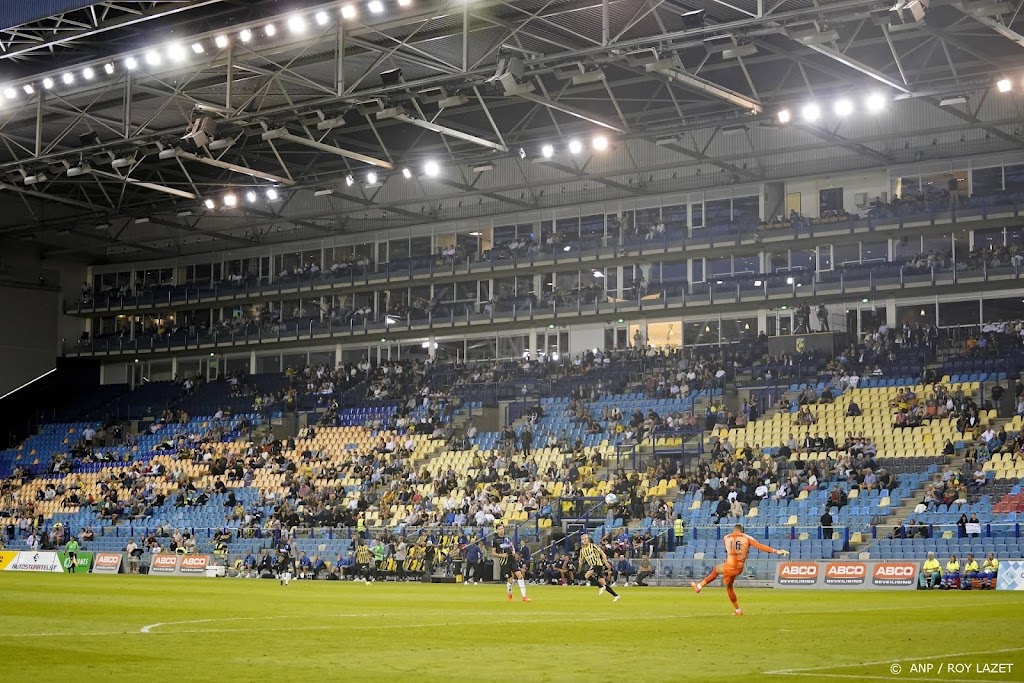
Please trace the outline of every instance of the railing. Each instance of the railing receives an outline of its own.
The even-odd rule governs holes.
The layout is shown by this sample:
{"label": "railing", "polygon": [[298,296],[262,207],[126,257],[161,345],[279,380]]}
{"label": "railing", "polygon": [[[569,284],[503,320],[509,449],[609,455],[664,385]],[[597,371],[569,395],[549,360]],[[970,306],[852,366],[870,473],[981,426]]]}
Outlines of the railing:
{"label": "railing", "polygon": [[602,244],[603,240],[587,238],[561,242],[553,247],[540,247],[529,253],[492,253],[490,257],[472,255],[462,259],[438,259],[436,255],[424,255],[399,263],[372,263],[366,267],[353,267],[342,273],[321,272],[314,275],[289,276],[284,279],[261,284],[258,278],[250,275],[242,282],[194,283],[153,288],[135,295],[109,294],[90,295],[68,307],[68,313],[87,313],[148,307],[193,306],[216,301],[328,290],[343,284],[355,286],[441,276],[512,270],[520,267],[577,262],[598,258],[667,253],[670,248],[684,250],[702,245],[710,247],[739,244],[746,241],[754,243],[765,237],[789,232],[795,237],[807,237],[822,233],[851,232],[863,225],[869,232],[886,225],[903,226],[905,222],[927,222],[934,225],[940,217],[948,216],[950,223],[969,218],[987,219],[990,208],[1001,208],[1018,216],[1020,206],[1015,195],[1011,201],[997,203],[983,198],[978,201],[979,206],[954,210],[932,206],[905,215],[861,218],[849,215],[835,219],[818,221],[800,220],[785,228],[777,229],[766,223],[761,230],[752,223],[730,223],[701,228],[672,227],[653,239],[639,237],[623,239],[621,244]]}
{"label": "railing", "polygon": [[[876,539],[898,538],[902,539],[921,538],[932,540],[945,540],[944,533],[951,533],[950,539],[993,538],[1021,538],[1021,522],[991,522],[981,523],[977,533],[969,533],[960,530],[956,523],[936,523],[922,522],[912,525],[904,523],[892,528],[880,527],[876,525],[871,525],[871,538]],[[903,536],[896,536],[896,529],[900,530]]]}
{"label": "railing", "polygon": [[665,294],[657,298],[567,305],[542,308],[529,303],[524,308],[512,303],[511,309],[455,316],[454,310],[406,315],[400,319],[393,316],[374,321],[365,318],[358,325],[353,318],[346,324],[339,324],[332,320],[307,319],[286,321],[269,328],[254,322],[241,330],[225,332],[203,332],[183,330],[172,335],[104,338],[64,344],[64,354],[81,356],[102,353],[131,354],[141,352],[169,352],[175,350],[209,350],[271,342],[308,341],[351,337],[358,334],[369,336],[408,331],[428,333],[477,323],[526,322],[567,319],[574,322],[580,315],[601,315],[674,310],[687,307],[711,307],[724,304],[759,303],[783,297],[796,298],[845,295],[851,287],[873,289],[884,284],[898,284],[904,288],[932,287],[955,284],[965,278],[1020,280],[1020,265],[995,269],[984,266],[972,269],[939,269],[933,266],[927,273],[901,266],[882,275],[870,271],[858,279],[841,274],[837,281],[827,282],[814,280],[800,288],[793,284],[779,284],[769,276],[757,281],[761,285],[747,289],[740,282],[711,285],[704,294],[694,293],[703,283],[692,283],[676,295]]}
{"label": "railing", "polygon": [[[485,539],[493,533],[493,527],[463,526],[426,526],[400,524],[396,526],[380,527],[374,526],[368,527],[362,532],[354,526],[334,527],[296,527],[280,530],[257,527],[241,527],[226,525],[221,527],[173,526],[163,525],[164,534],[157,536],[158,542],[171,537],[174,531],[192,534],[202,552],[212,551],[212,540],[220,531],[232,534],[232,544],[253,542],[252,550],[269,547],[279,539],[284,532],[290,533],[298,540],[342,540],[355,541],[361,536],[370,539],[388,534],[408,540],[415,540],[421,537],[429,538],[436,543],[442,538],[450,536]],[[101,526],[93,530],[97,539],[133,539],[138,542],[157,533],[158,527],[149,522],[137,525],[129,519],[125,524],[117,526]],[[521,542],[538,542],[543,533],[535,518],[527,522],[507,523],[509,535]],[[20,540],[27,537],[28,533],[15,528],[12,540]],[[82,544],[82,550],[91,550],[91,542],[87,541]]]}

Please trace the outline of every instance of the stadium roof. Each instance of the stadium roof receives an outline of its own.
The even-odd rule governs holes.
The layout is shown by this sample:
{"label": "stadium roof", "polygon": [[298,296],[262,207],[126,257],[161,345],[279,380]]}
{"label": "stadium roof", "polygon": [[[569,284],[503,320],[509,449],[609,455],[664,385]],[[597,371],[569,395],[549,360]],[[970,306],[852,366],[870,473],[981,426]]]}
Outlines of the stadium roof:
{"label": "stadium roof", "polygon": [[152,258],[450,220],[461,220],[872,167],[938,162],[975,154],[1003,155],[1022,148],[1018,94],[1024,87],[1021,22],[1008,2],[881,3],[871,0],[528,0],[519,2],[415,0],[290,5],[269,1],[105,2],[0,31],[0,219],[0,238],[30,241],[49,253],[98,261]]}

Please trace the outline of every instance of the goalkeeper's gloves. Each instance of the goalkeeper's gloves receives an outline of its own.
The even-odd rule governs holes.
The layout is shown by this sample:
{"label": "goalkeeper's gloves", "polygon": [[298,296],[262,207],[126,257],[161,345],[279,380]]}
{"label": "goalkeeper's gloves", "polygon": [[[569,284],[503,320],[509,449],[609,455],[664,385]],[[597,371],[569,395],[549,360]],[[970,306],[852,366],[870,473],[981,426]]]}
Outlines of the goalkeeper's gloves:
{"label": "goalkeeper's gloves", "polygon": [[787,556],[790,554],[788,550],[781,549],[776,552],[781,556]]}

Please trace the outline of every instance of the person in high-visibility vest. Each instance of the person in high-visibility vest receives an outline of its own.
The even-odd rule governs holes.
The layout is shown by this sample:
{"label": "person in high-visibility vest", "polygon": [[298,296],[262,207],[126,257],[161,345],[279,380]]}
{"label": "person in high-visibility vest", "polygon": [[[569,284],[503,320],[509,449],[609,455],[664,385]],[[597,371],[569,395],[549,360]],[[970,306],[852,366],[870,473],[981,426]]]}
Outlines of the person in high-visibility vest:
{"label": "person in high-visibility vest", "polygon": [[979,566],[973,555],[974,554],[968,553],[965,560],[962,570],[963,576],[961,582],[961,589],[968,590],[973,587],[973,581],[977,579],[980,571]]}
{"label": "person in high-visibility vest", "polygon": [[989,552],[982,565],[981,570],[978,576],[981,589],[995,589],[997,584],[997,578],[999,567],[999,561],[994,557],[994,553]]}
{"label": "person in high-visibility vest", "polygon": [[674,521],[674,535],[677,542],[678,542],[683,538],[684,532],[684,525],[681,514],[677,515]]}
{"label": "person in high-visibility vest", "polygon": [[960,571],[961,565],[956,555],[952,554],[946,564],[945,569],[945,573],[941,581],[940,588],[947,589],[959,588],[960,576]]}
{"label": "person in high-visibility vest", "polygon": [[927,558],[922,567],[922,575],[927,589],[931,589],[939,585],[942,577],[941,566],[939,562],[935,557],[934,552],[929,552]]}

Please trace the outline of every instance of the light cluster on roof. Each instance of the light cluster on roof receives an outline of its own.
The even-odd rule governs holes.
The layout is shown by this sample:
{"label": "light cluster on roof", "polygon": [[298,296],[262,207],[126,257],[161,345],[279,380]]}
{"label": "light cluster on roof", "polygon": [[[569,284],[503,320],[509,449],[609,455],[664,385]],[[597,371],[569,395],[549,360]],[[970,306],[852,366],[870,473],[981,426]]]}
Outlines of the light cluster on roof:
{"label": "light cluster on roof", "polygon": [[[803,104],[796,113],[789,108],[780,109],[776,115],[777,121],[782,124],[788,124],[794,121],[797,112],[804,123],[813,123],[821,119],[826,112],[820,103],[811,101]],[[859,111],[869,114],[878,114],[884,110],[892,98],[887,94],[880,92],[871,92],[863,98]],[[831,111],[834,115],[840,118],[846,118],[858,112],[857,101],[843,95],[832,102]],[[999,93],[1010,93],[1014,88],[1014,80],[1008,77],[1002,77],[993,85]],[[966,103],[966,95],[943,98],[939,103],[943,106]]]}
{"label": "light cluster on roof", "polygon": [[[877,114],[883,111],[891,99],[888,95],[878,92],[872,92],[864,97],[860,105],[860,111],[870,114]],[[830,111],[839,118],[846,118],[858,111],[858,103],[850,97],[842,96],[833,101]],[[798,111],[801,120],[806,123],[815,123],[825,115],[825,111],[822,105],[812,100],[802,105]],[[788,108],[783,108],[777,112],[776,116],[778,123],[785,124],[792,123],[796,114]]]}
{"label": "light cluster on roof", "polygon": [[[144,65],[158,68],[164,64],[183,64],[188,60],[190,52],[196,56],[203,55],[210,49],[224,50],[230,46],[233,38],[246,45],[263,38],[273,38],[281,32],[276,24],[271,22],[257,28],[245,27],[233,35],[226,33],[218,34],[211,39],[197,40],[187,47],[182,42],[175,42],[159,47],[153,47],[123,58],[120,66],[127,71],[135,71]],[[334,20],[334,13],[322,9],[310,15],[299,13],[289,16],[285,23],[288,32],[294,35],[303,35],[312,24],[322,28],[330,27]],[[0,88],[4,98],[9,101],[16,100],[21,92],[30,96],[35,93],[39,84],[45,90],[51,90],[58,84],[53,77],[46,76],[37,83],[27,83],[20,87],[8,87]],[[97,77],[100,66],[86,66],[78,70],[69,70],[62,73],[59,81],[67,86],[74,86],[79,78],[91,82]],[[339,11],[340,20],[352,21],[358,17],[359,9],[356,3],[342,5]],[[369,0],[364,7],[370,14],[381,15],[386,11],[388,3],[383,0]],[[102,71],[108,76],[117,75],[118,67],[113,60],[102,64]],[[413,0],[394,0],[398,6],[404,8],[410,6]]]}
{"label": "light cluster on roof", "polygon": [[[400,174],[406,180],[413,179],[415,174],[408,165],[393,173],[382,177],[376,169],[366,171],[361,183],[363,187],[372,187],[384,182],[390,176]],[[239,201],[233,193],[229,192],[221,197],[220,205],[213,199],[207,198],[202,203],[211,210],[222,208],[231,209],[239,206]],[[430,179],[440,177],[442,170],[442,164],[437,159],[427,159],[420,165],[421,176]],[[606,152],[612,144],[606,135],[599,133],[591,136],[589,147],[593,152]],[[582,140],[574,137],[567,141],[564,148],[570,155],[577,155],[583,152],[585,146]],[[540,148],[538,161],[551,160],[558,151],[554,145],[547,143]],[[351,171],[344,176],[345,187],[351,188],[360,183],[360,179]],[[273,201],[279,198],[279,192],[273,187],[266,191],[267,199]],[[255,190],[248,190],[246,197],[250,204],[255,202],[260,198]],[[332,188],[324,188],[314,192],[315,196],[328,196],[334,193]],[[525,149],[519,148],[519,156],[524,159],[529,156]]]}

